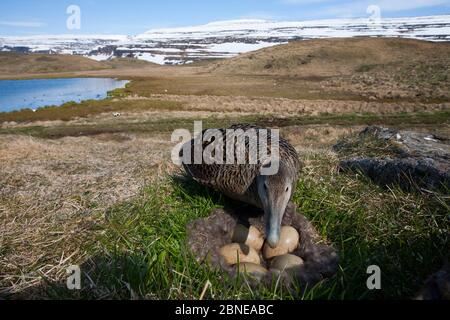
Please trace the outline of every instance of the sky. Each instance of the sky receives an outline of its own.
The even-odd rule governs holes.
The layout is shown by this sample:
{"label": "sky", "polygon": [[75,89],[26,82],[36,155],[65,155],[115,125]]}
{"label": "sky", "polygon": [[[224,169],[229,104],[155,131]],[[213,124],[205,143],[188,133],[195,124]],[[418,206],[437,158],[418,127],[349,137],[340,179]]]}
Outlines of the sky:
{"label": "sky", "polygon": [[[336,18],[368,17],[367,8],[371,5],[378,5],[381,10],[381,17],[403,17],[450,14],[450,0],[362,0],[356,1],[342,0],[188,0],[72,0],[0,0],[0,35],[7,36],[24,36],[54,34],[119,34],[134,35],[142,33],[150,29],[172,27],[199,25],[214,21],[241,19],[293,20],[297,21]],[[73,10],[68,14],[67,9],[72,5],[76,5],[80,10],[80,16]],[[66,25],[69,18],[70,23],[71,29]]]}

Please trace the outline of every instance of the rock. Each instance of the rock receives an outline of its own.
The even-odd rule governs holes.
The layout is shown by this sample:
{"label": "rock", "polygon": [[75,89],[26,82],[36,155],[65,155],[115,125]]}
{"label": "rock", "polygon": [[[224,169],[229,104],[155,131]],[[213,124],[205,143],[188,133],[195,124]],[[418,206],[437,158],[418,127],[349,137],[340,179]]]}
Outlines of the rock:
{"label": "rock", "polygon": [[361,172],[366,175],[379,185],[386,186],[396,184],[406,190],[419,189],[436,190],[448,190],[450,186],[450,145],[449,140],[429,134],[409,131],[401,131],[374,126],[370,126],[361,132],[356,143],[350,144],[345,141],[341,141],[333,148],[339,153],[352,148],[358,148],[370,152],[369,140],[374,139],[391,146],[392,154],[368,157],[364,155],[343,159],[340,164],[341,170],[346,171]]}

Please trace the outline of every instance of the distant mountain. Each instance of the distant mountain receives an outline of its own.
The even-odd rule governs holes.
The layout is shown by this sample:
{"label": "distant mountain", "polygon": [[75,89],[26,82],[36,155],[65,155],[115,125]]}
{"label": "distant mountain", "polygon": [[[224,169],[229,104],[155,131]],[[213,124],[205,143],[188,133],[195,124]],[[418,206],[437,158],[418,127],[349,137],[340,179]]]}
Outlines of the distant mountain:
{"label": "distant mountain", "polygon": [[99,61],[120,57],[130,57],[149,61],[160,64],[184,64],[193,62],[198,60],[233,57],[241,53],[252,51],[295,40],[341,37],[357,37],[361,36],[380,37],[394,37],[409,38],[433,41],[450,41],[450,15],[420,17],[382,19],[379,23],[365,19],[346,19],[305,21],[301,22],[291,21],[282,22],[261,20],[236,20],[215,22],[204,25],[178,28],[154,29],[137,36],[70,35],[25,37],[0,37],[0,51],[51,53],[82,55]]}

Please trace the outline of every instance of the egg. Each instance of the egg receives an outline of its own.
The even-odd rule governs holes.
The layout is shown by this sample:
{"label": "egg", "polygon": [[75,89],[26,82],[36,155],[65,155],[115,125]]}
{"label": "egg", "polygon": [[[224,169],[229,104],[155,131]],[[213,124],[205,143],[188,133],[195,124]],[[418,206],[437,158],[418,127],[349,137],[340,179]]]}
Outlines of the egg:
{"label": "egg", "polygon": [[264,243],[264,238],[262,234],[256,227],[252,226],[248,228],[240,224],[235,227],[233,234],[232,241],[236,243],[242,243],[247,245],[259,252],[262,248]]}
{"label": "egg", "polygon": [[221,256],[225,259],[226,263],[230,265],[234,265],[238,263],[249,263],[260,264],[260,259],[259,255],[256,250],[244,244],[233,243],[225,246],[221,248],[219,252]]}
{"label": "egg", "polygon": [[265,259],[269,259],[286,254],[291,253],[297,249],[299,245],[299,234],[295,228],[286,226],[281,228],[280,239],[278,246],[272,249],[268,243],[264,244],[263,253]]}
{"label": "egg", "polygon": [[283,275],[283,272],[280,270],[271,268],[269,271],[272,275],[273,278],[276,279],[281,279]]}
{"label": "egg", "polygon": [[271,265],[271,269],[283,271],[289,272],[287,273],[295,272],[300,269],[304,264],[304,263],[303,259],[295,255],[290,254],[286,254],[284,255],[275,257],[271,262],[270,267]]}
{"label": "egg", "polygon": [[262,266],[258,264],[250,263],[240,263],[238,267],[240,273],[249,275],[259,280],[268,274],[268,270]]}

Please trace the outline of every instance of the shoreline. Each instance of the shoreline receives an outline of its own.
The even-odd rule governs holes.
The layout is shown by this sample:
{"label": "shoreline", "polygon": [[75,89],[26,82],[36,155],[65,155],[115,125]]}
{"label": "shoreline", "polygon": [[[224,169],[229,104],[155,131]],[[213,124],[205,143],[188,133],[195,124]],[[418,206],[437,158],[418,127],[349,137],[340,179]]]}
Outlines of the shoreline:
{"label": "shoreline", "polygon": [[[30,110],[36,112],[41,109],[52,108],[59,108],[63,107],[68,104],[74,104],[81,105],[89,101],[102,101],[107,100],[113,98],[112,93],[118,90],[123,90],[127,88],[132,81],[128,79],[120,79],[116,77],[82,77],[76,76],[78,77],[69,77],[47,78],[41,78],[19,79],[0,79],[0,83],[3,81],[19,81],[48,80],[65,80],[69,79],[73,80],[92,79],[108,79],[113,80],[119,82],[124,82],[122,86],[106,91],[105,93],[97,94],[103,96],[100,98],[93,98],[89,99],[77,100],[64,101],[59,104],[48,104],[33,108],[34,107],[27,107],[6,111],[1,111],[0,109],[0,114],[8,114],[26,111]],[[33,100],[38,100],[37,98]]]}

